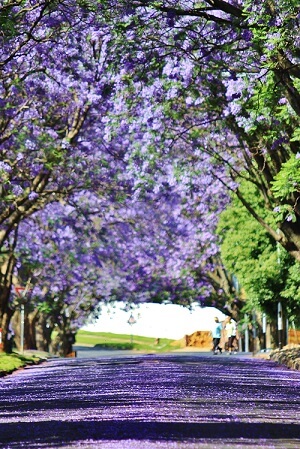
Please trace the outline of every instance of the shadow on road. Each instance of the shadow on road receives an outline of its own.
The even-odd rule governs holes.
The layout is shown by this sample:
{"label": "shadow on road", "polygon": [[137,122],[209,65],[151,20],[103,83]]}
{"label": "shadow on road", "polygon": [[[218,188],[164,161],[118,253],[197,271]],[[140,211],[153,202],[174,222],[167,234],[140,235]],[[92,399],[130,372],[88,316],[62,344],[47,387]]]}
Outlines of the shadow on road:
{"label": "shadow on road", "polygon": [[292,438],[300,438],[300,425],[296,424],[242,423],[196,423],[162,422],[120,421],[119,420],[99,421],[88,420],[84,422],[45,421],[36,423],[20,423],[0,424],[0,439],[1,443],[18,442],[24,444],[29,448],[36,447],[37,442],[42,446],[49,443],[54,448],[56,441],[58,446],[84,440],[92,440],[96,442],[102,440],[123,440],[132,439],[136,441],[148,440],[163,441],[193,441],[197,439],[211,439],[223,441],[224,439],[251,438],[251,440],[260,439],[268,440],[281,439],[285,436]]}

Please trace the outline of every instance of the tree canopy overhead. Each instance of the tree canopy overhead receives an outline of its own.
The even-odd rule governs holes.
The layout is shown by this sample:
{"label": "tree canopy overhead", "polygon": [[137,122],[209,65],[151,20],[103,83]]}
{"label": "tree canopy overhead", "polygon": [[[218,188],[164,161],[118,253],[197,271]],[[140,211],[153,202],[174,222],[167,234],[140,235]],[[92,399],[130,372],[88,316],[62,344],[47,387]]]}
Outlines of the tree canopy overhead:
{"label": "tree canopy overhead", "polygon": [[[255,211],[255,205],[246,202],[237,186],[234,189],[247,209],[265,228],[275,240],[279,242],[299,261],[299,232],[298,185],[293,176],[298,167],[299,87],[299,7],[296,2],[277,1],[273,2],[154,2],[118,2],[123,5],[127,14],[119,28],[126,40],[121,42],[122,60],[121,85],[122,92],[127,86],[127,104],[131,112],[136,111],[135,129],[144,129],[148,139],[152,132],[152,143],[148,147],[150,153],[156,152],[160,141],[162,153],[174,150],[174,141],[179,147],[190,148],[195,160],[198,151],[209,154],[218,167],[226,165],[232,180],[238,184],[244,178],[258,186],[259,193],[264,198],[266,207],[277,214],[279,233],[265,222]],[[142,153],[146,151],[145,143],[139,148]],[[214,176],[219,176],[218,171],[213,167]]]}
{"label": "tree canopy overhead", "polygon": [[[299,64],[299,7],[296,1],[161,1],[69,1],[7,2],[1,8],[0,93],[0,174],[1,178],[0,229],[1,262],[0,323],[7,328],[11,314],[9,299],[18,256],[30,253],[39,241],[66,279],[66,266],[78,278],[78,262],[82,257],[88,265],[93,260],[78,254],[84,245],[81,239],[95,232],[96,217],[104,234],[89,256],[95,256],[106,273],[126,280],[128,289],[118,291],[140,298],[153,298],[160,289],[171,296],[200,293],[205,297],[217,257],[219,240],[215,233],[219,215],[228,204],[230,194],[234,193],[248,211],[275,241],[279,242],[295,260],[300,261],[299,156],[300,73]],[[55,230],[65,243],[60,246],[73,255],[69,260],[57,257],[58,244],[50,231],[47,213],[54,218]],[[72,221],[69,238],[77,234],[75,216],[84,229],[77,247],[65,246],[66,230]],[[255,186],[255,195],[244,195],[245,182]],[[260,204],[274,215],[274,221],[267,219]],[[30,260],[29,265],[40,264],[44,257],[41,250],[41,258]],[[26,233],[34,229],[31,242],[24,242]],[[110,211],[111,220],[104,219],[103,210]],[[95,283],[94,295],[102,294]],[[90,283],[92,274],[87,270],[86,276]]]}

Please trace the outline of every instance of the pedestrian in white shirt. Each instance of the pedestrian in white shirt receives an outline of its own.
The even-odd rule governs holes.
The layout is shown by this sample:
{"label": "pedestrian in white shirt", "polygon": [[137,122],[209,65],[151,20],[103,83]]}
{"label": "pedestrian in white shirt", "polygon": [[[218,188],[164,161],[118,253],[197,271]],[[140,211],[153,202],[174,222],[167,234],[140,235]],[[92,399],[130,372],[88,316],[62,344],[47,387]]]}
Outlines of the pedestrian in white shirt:
{"label": "pedestrian in white shirt", "polygon": [[229,319],[226,325],[225,324],[225,328],[227,339],[228,345],[228,349],[230,356],[232,353],[234,348],[234,344],[237,338],[236,336],[237,334],[237,329],[236,322],[231,318],[229,318]]}

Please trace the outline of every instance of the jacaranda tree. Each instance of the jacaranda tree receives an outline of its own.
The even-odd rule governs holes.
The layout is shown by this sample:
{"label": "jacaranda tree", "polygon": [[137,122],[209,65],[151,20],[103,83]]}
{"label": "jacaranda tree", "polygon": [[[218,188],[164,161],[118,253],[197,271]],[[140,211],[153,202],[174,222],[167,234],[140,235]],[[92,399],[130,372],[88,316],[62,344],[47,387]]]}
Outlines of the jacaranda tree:
{"label": "jacaranda tree", "polygon": [[[219,214],[228,202],[228,192],[234,192],[248,211],[296,260],[300,260],[298,201],[298,154],[300,101],[298,55],[299,37],[297,33],[299,9],[295,1],[259,2],[163,2],[149,1],[83,2],[71,0],[62,2],[8,3],[2,7],[0,65],[1,112],[0,123],[1,167],[0,245],[1,249],[0,322],[5,334],[13,311],[8,304],[16,261],[16,253],[24,221],[29,227],[31,218],[43,220],[43,209],[61,201],[69,202],[90,195],[109,204],[108,210],[119,209],[119,224],[108,228],[104,226],[111,258],[99,258],[106,261],[107,275],[114,266],[116,278],[126,279],[127,287],[121,280],[113,293],[119,297],[128,294],[132,301],[167,296],[173,300],[181,295],[188,304],[190,295],[205,297],[209,280],[217,282],[218,239],[214,234]],[[240,187],[241,180],[255,185],[265,207],[274,213],[278,223],[274,226],[264,219],[254,197],[247,198]],[[68,275],[62,268],[64,257],[55,262],[65,280]],[[91,201],[85,215],[98,215]],[[40,263],[29,261],[29,271]],[[124,264],[114,263],[122,253]],[[129,200],[133,202],[123,209],[119,206]],[[65,307],[65,296],[61,301],[61,309]],[[134,218],[127,220],[128,209]]]}
{"label": "jacaranda tree", "polygon": [[[27,340],[27,344],[46,350],[49,346],[51,333],[55,327],[61,355],[66,355],[77,330],[99,302],[107,302],[119,300],[135,303],[148,301],[157,302],[167,301],[189,305],[197,298],[204,306],[212,295],[211,281],[208,276],[212,268],[211,260],[218,252],[217,239],[211,232],[213,221],[200,220],[197,214],[186,216],[186,209],[180,195],[168,188],[166,193],[160,192],[159,201],[154,201],[149,195],[147,199],[137,201],[130,197],[120,203],[88,194],[77,194],[69,197],[69,204],[53,203],[20,224],[19,242],[15,252],[18,259],[17,272],[24,285],[31,272],[40,271],[34,280],[29,302],[26,307],[28,323],[27,328],[33,338]],[[214,198],[210,198],[212,208]],[[16,311],[14,318],[19,318]]]}
{"label": "jacaranda tree", "polygon": [[[156,2],[148,1],[116,2],[120,8],[106,9],[111,15],[124,14],[115,29],[122,37],[119,50],[123,52],[123,70],[120,74],[120,93],[129,111],[136,117],[130,123],[133,139],[142,131],[143,137],[139,139],[140,145],[136,152],[136,161],[140,167],[149,163],[150,158],[172,160],[175,144],[180,149],[183,145],[182,157],[186,164],[186,146],[190,147],[191,160],[189,166],[192,171],[198,153],[210,155],[214,175],[220,178],[219,167],[225,166],[235,186],[221,178],[227,188],[234,191],[249,212],[296,260],[300,261],[299,218],[298,192],[300,87],[299,82],[299,7],[297,1],[232,2],[204,0],[200,2]],[[255,202],[247,202],[238,186],[242,178],[257,186],[259,195],[264,199],[265,207],[276,214],[277,222],[275,227],[270,226],[256,210]],[[124,124],[125,116],[119,108],[119,121]]]}
{"label": "jacaranda tree", "polygon": [[[110,150],[102,144],[101,119],[109,106],[109,94],[112,77],[107,74],[106,67],[109,63],[109,29],[91,8],[82,7],[75,2],[58,2],[55,6],[46,2],[24,5],[24,1],[2,6],[5,19],[2,23],[4,31],[1,35],[1,77],[0,81],[1,97],[0,139],[1,145],[1,192],[0,225],[1,269],[0,320],[4,341],[11,314],[9,303],[19,226],[22,221],[49,204],[65,198],[71,193],[92,187],[100,196],[116,190],[116,180],[122,166],[117,147]],[[94,135],[93,144],[88,136]]]}

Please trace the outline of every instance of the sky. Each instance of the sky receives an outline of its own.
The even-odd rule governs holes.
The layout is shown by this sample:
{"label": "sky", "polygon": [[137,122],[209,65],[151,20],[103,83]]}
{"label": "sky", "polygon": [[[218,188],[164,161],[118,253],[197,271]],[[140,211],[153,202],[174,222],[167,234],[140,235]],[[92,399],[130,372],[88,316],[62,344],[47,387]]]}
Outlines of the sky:
{"label": "sky", "polygon": [[[197,331],[211,330],[216,316],[221,320],[225,318],[224,314],[216,308],[210,307],[201,308],[198,304],[195,304],[192,311],[185,307],[172,304],[158,304],[148,303],[137,306],[131,311],[124,311],[124,304],[120,303],[113,306],[103,306],[101,316],[97,319],[92,320],[81,329],[94,332],[109,332],[123,334],[129,334],[157,338],[161,338],[180,339]],[[130,325],[128,321],[132,313],[135,323]]]}

